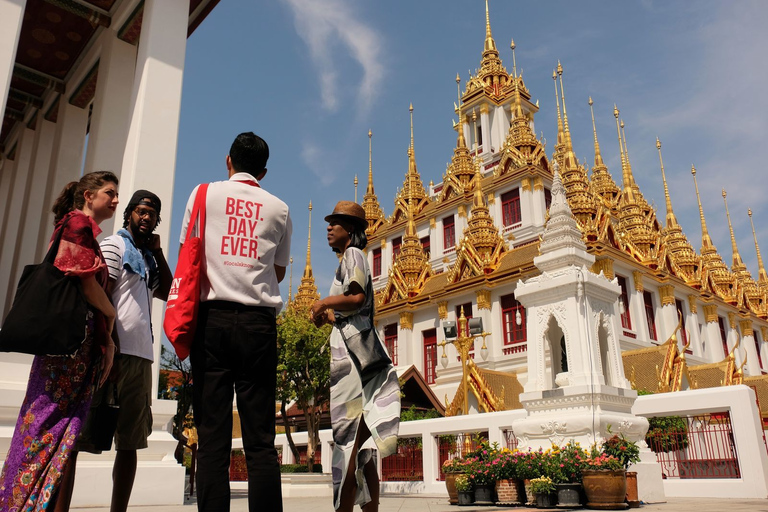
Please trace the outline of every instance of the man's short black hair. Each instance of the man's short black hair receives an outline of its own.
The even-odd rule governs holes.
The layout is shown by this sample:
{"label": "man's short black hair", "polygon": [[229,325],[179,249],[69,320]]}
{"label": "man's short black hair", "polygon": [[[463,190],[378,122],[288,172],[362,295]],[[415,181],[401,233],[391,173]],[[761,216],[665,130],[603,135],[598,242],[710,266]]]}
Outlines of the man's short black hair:
{"label": "man's short black hair", "polygon": [[269,148],[266,142],[260,137],[251,132],[245,132],[238,135],[235,139],[230,149],[229,154],[232,166],[236,172],[244,172],[250,174],[255,177],[265,169],[269,154]]}

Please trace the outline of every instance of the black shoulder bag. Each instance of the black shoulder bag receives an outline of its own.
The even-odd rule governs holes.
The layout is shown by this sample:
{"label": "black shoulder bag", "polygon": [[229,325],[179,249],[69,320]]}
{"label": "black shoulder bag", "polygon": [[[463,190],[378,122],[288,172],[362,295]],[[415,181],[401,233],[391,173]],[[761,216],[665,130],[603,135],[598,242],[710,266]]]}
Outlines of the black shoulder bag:
{"label": "black shoulder bag", "polygon": [[86,336],[86,326],[88,311],[88,305],[82,290],[82,285],[79,277],[67,275],[53,265],[67,220],[59,230],[42,263],[25,267],[19,282],[11,309],[0,330],[0,351],[15,352],[37,355],[71,356],[79,349]]}

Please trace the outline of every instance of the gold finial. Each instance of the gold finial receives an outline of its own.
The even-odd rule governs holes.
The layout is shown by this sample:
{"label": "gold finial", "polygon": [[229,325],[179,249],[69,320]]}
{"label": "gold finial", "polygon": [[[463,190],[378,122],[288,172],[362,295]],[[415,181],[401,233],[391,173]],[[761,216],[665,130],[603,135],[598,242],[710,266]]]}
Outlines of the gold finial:
{"label": "gold finial", "polygon": [[409,107],[410,117],[410,150],[412,154],[414,150],[414,140],[413,119],[413,112],[414,108],[411,102]]}
{"label": "gold finial", "polygon": [[512,51],[513,61],[513,77],[517,79],[516,69],[516,65],[515,48],[516,48],[513,38],[511,41],[510,47]]}
{"label": "gold finial", "polygon": [[563,71],[563,68],[559,60],[558,59],[557,71],[558,75],[562,75]]}
{"label": "gold finial", "polygon": [[593,101],[590,95],[588,102],[590,109],[592,119],[594,140],[595,156],[595,166],[604,166],[604,163],[601,154],[598,140],[596,132],[596,127],[593,108]]}
{"label": "gold finial", "polygon": [[694,179],[695,188],[697,199],[698,206],[700,214],[700,220],[702,228],[702,246],[705,247],[713,246],[710,236],[709,236],[699,192],[696,176],[696,169],[692,164],[691,169],[691,173]]}
{"label": "gold finial", "polygon": [[368,134],[369,140],[369,161],[368,178],[367,195],[371,195],[374,194],[373,180],[372,173],[372,132],[369,128]]}
{"label": "gold finial", "polygon": [[289,260],[289,290],[288,303],[290,304],[292,301],[292,273],[293,257],[291,256]]}
{"label": "gold finial", "polygon": [[762,286],[768,284],[768,274],[765,269],[761,255],[752,218],[752,210],[748,208],[748,214],[750,221],[751,226],[757,254],[759,282]]}
{"label": "gold finial", "polygon": [[358,193],[357,195],[358,183],[359,183],[357,174],[355,174],[354,180],[355,198],[355,203],[359,202],[358,201]]}
{"label": "gold finial", "polygon": [[488,0],[486,0],[485,4],[486,14],[486,36],[484,48],[484,51],[496,51],[496,46],[492,36],[490,22],[489,10],[488,5]]}
{"label": "gold finial", "polygon": [[460,81],[460,77],[457,72],[456,79],[457,86],[458,110],[458,114],[459,122],[457,127],[458,135],[457,143],[457,147],[465,147],[466,145],[463,132],[463,119],[461,111],[461,100]]}
{"label": "gold finial", "polygon": [[666,209],[666,222],[667,228],[677,225],[677,221],[673,211],[666,178],[663,163],[661,149],[661,143],[658,137],[656,139],[656,146],[658,151],[665,195]]}
{"label": "gold finial", "polygon": [[[558,60],[558,66],[557,70],[560,82],[560,91],[562,99],[564,131],[566,147],[566,150],[572,155],[573,150],[571,137],[569,129],[565,99],[564,94],[564,88],[562,74],[563,76],[563,67]],[[574,156],[573,158],[574,162],[576,159]]]}
{"label": "gold finial", "polygon": [[307,251],[307,261],[306,265],[311,268],[310,260],[311,242],[311,220],[312,204],[311,200],[310,200],[308,208],[309,212],[308,238]]}
{"label": "gold finial", "polygon": [[621,163],[622,167],[622,185],[626,194],[628,194],[628,199],[634,199],[634,195],[631,189],[632,181],[628,170],[622,137],[621,128],[619,121],[619,111],[615,104],[614,107],[614,116],[616,119],[618,140],[619,142]]}
{"label": "gold finial", "polygon": [[725,189],[722,189],[722,196],[724,201],[727,219],[731,240],[732,246],[732,269],[735,271],[745,270],[746,268],[739,254],[729,212],[727,201],[727,194]]}
{"label": "gold finial", "polygon": [[558,129],[557,138],[557,145],[562,145],[565,141],[565,137],[563,125],[560,108],[560,100],[557,83],[557,74],[555,70],[553,70],[552,78],[554,82],[555,88],[556,105],[557,117],[557,125]]}

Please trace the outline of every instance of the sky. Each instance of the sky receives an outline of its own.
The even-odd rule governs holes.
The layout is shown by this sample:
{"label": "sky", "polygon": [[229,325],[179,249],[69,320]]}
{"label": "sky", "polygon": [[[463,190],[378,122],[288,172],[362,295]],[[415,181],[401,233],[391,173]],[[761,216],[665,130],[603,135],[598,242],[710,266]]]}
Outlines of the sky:
{"label": "sky", "polygon": [[[308,228],[308,204],[312,200],[312,267],[321,296],[327,294],[338,261],[326,244],[324,218],[339,200],[354,200],[354,176],[359,178],[358,199],[362,201],[368,177],[368,129],[372,130],[374,186],[386,215],[391,215],[396,189],[401,186],[408,167],[409,103],[413,103],[416,165],[425,184],[440,182],[457,140],[452,124],[457,93],[455,77],[459,72],[463,88],[469,76],[479,67],[485,36],[485,3],[480,0],[280,0],[276,1],[222,0],[189,39],[185,64],[171,237],[178,241],[184,204],[197,183],[227,179],[224,161],[233,138],[242,131],[255,131],[270,145],[269,171],[261,185],[290,205],[294,228],[292,242],[294,294],[304,268]],[[550,158],[557,132],[552,70],[562,62],[567,109],[575,153],[591,167],[595,158],[588,98],[593,97],[601,153],[616,182],[622,181],[613,105],[617,104],[624,122],[633,174],[647,200],[658,208],[657,217],[664,220],[665,204],[655,137],[660,139],[673,208],[689,240],[698,251],[701,244],[701,227],[690,168],[695,164],[707,227],[724,261],[730,265],[732,253],[721,190],[726,189],[739,252],[755,278],[757,261],[747,208],[752,208],[759,244],[768,258],[768,176],[764,151],[768,136],[765,52],[768,47],[768,2],[761,0],[708,1],[538,1],[489,0],[491,31],[508,72],[513,70],[510,42],[514,38],[517,69],[540,109],[535,118],[535,131],[546,139]],[[288,297],[288,276],[280,291]]]}

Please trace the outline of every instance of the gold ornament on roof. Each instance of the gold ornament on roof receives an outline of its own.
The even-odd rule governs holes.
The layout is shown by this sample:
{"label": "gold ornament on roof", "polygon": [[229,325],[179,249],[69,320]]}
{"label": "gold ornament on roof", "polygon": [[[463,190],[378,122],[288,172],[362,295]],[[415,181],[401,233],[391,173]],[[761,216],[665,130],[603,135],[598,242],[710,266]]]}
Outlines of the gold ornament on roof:
{"label": "gold ornament on roof", "polygon": [[[758,266],[758,279],[757,284],[760,295],[757,304],[753,304],[758,315],[764,318],[768,317],[768,274],[765,269],[760,251],[752,218],[752,210],[748,208],[748,216],[749,216],[755,244]],[[768,330],[768,328],[764,327],[762,328]],[[763,338],[766,339],[765,333]],[[766,406],[766,410],[768,410],[768,406]]]}
{"label": "gold ornament on roof", "polygon": [[406,218],[407,212],[411,207],[408,203],[413,202],[414,215],[418,215],[430,202],[424,186],[417,169],[415,157],[413,121],[413,106],[411,103],[409,107],[410,117],[410,144],[408,150],[408,155],[409,165],[402,188],[397,194],[395,198],[395,208],[390,219],[390,223],[395,223]]}
{"label": "gold ornament on roof", "polygon": [[737,307],[751,307],[753,302],[758,306],[760,299],[757,284],[752,277],[741,257],[739,253],[730,217],[727,200],[727,192],[722,188],[722,196],[724,201],[727,220],[731,239],[732,249],[732,263],[731,270],[736,284],[735,297]]}
{"label": "gold ornament on roof", "polygon": [[448,274],[448,282],[453,283],[472,277],[484,275],[493,271],[498,265],[503,255],[507,250],[506,245],[498,229],[494,224],[486,204],[482,188],[482,177],[479,167],[476,167],[474,195],[470,218],[462,239],[458,246],[456,259]]}
{"label": "gold ornament on roof", "polygon": [[509,132],[502,147],[499,162],[494,172],[494,176],[500,176],[517,170],[530,171],[532,166],[549,174],[549,166],[544,147],[537,138],[531,127],[533,112],[531,110],[530,117],[523,112],[521,91],[515,88],[514,95],[514,101],[511,107],[510,115],[512,120]]}
{"label": "gold ornament on roof", "polygon": [[702,245],[700,250],[701,256],[701,287],[706,290],[711,290],[724,300],[731,303],[735,302],[734,278],[719,254],[709,235],[699,193],[695,167],[692,164],[691,173],[693,177],[699,210],[702,232]]}
{"label": "gold ornament on roof", "polygon": [[374,191],[372,167],[372,132],[370,129],[368,133],[369,141],[369,158],[368,183],[366,193],[362,204],[368,224],[366,231],[367,236],[371,236],[382,226],[386,223],[386,219],[377,197]]}
{"label": "gold ornament on roof", "polygon": [[600,149],[596,129],[592,98],[590,96],[589,103],[592,121],[594,140],[594,149],[595,155],[591,178],[591,187],[596,197],[602,199],[604,205],[612,211],[617,212],[616,207],[620,193],[620,191],[603,160]]}
{"label": "gold ornament on roof", "polygon": [[456,77],[458,100],[458,104],[457,109],[459,120],[457,127],[458,134],[457,139],[457,144],[451,162],[447,167],[443,182],[443,186],[438,201],[443,201],[457,195],[463,194],[466,190],[470,190],[470,183],[474,175],[474,166],[471,154],[466,144],[464,135],[461,97],[459,88],[460,78],[458,73]]}
{"label": "gold ornament on roof", "polygon": [[661,233],[661,242],[659,250],[659,266],[667,269],[682,279],[690,286],[697,286],[700,280],[699,265],[699,257],[683,232],[673,210],[663,163],[660,140],[656,138],[656,145],[659,156],[660,164],[665,196],[666,210],[665,224]]}
{"label": "gold ornament on roof", "polygon": [[312,204],[310,200],[308,209],[309,211],[309,223],[306,262],[304,272],[299,286],[297,290],[296,297],[294,302],[297,309],[309,309],[313,303],[320,299],[320,296],[314,278],[311,263],[311,218]]}

